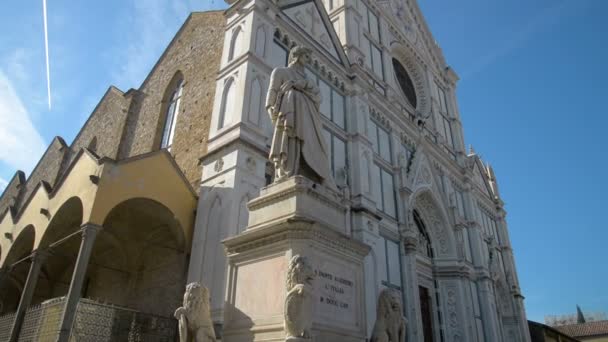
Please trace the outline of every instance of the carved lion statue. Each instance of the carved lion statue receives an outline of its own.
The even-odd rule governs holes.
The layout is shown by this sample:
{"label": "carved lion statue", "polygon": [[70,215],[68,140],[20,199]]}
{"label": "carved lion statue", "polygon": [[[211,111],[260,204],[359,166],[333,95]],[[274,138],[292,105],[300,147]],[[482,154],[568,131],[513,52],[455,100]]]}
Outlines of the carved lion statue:
{"label": "carved lion statue", "polygon": [[216,342],[216,338],[210,314],[210,306],[208,289],[198,283],[191,283],[186,286],[186,290],[184,294],[183,305],[175,311],[175,317],[179,322],[179,330],[180,342]]}
{"label": "carved lion statue", "polygon": [[295,341],[311,339],[312,316],[312,303],[313,293],[312,282],[314,279],[314,273],[306,258],[296,254],[291,260],[288,269],[286,282],[287,292],[284,311],[285,309],[284,325],[287,337],[287,341]]}
{"label": "carved lion statue", "polygon": [[379,296],[377,310],[377,316],[370,342],[401,342],[405,341],[406,335],[406,328],[407,320],[404,316],[400,301],[394,291],[389,289],[384,289]]}

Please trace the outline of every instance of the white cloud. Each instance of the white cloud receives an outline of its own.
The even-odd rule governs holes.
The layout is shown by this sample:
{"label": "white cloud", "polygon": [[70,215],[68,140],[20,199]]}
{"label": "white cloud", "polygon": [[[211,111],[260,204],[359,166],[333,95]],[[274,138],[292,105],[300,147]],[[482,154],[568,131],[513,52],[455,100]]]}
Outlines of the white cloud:
{"label": "white cloud", "polygon": [[3,192],[8,184],[8,183],[9,182],[4,179],[0,177],[0,195]]}
{"label": "white cloud", "polygon": [[0,68],[0,161],[13,168],[29,173],[34,167],[44,151],[46,146],[41,136],[33,125],[29,114],[15,90],[13,85],[4,72]]}
{"label": "white cloud", "polygon": [[118,54],[119,72],[113,75],[116,83],[121,89],[136,88],[141,84],[189,13],[191,8],[189,3],[180,2],[176,3],[172,0],[155,0],[145,1],[131,0],[130,5],[130,10],[128,14],[127,27],[121,32],[127,32],[125,38],[128,45]]}

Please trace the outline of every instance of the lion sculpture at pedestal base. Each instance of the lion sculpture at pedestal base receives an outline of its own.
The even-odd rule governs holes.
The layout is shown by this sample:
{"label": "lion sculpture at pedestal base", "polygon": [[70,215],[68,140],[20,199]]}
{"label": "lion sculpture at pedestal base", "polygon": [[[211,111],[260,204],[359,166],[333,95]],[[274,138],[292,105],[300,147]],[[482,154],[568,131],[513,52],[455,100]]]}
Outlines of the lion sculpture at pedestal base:
{"label": "lion sculpture at pedestal base", "polygon": [[312,337],[311,333],[312,323],[312,299],[313,291],[312,282],[314,278],[314,273],[306,258],[297,254],[292,258],[288,268],[286,286],[288,291],[285,302],[285,312],[284,325],[287,337],[285,341],[309,341]]}
{"label": "lion sculpture at pedestal base", "polygon": [[213,324],[210,315],[209,294],[207,288],[198,283],[191,283],[186,286],[183,302],[183,306],[179,308],[175,311],[175,317],[179,322],[179,330],[180,342],[216,342],[216,337],[214,331]]}
{"label": "lion sculpture at pedestal base", "polygon": [[404,316],[401,304],[399,298],[393,293],[394,291],[389,289],[385,289],[381,293],[378,300],[377,312],[377,316],[370,342],[401,342],[405,341],[405,337],[407,320]]}

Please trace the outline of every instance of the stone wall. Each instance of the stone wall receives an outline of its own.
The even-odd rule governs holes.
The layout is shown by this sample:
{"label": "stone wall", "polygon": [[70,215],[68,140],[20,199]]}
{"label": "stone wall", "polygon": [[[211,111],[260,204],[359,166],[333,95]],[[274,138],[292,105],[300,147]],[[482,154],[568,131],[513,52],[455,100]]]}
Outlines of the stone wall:
{"label": "stone wall", "polygon": [[52,189],[60,175],[63,160],[68,149],[64,140],[60,137],[55,137],[29,176],[26,183],[22,187],[16,205],[19,211],[28,200],[40,182],[45,181]]}
{"label": "stone wall", "polygon": [[107,157],[115,159],[117,156],[124,125],[131,99],[118,89],[114,87],[110,87],[105,94],[71,145],[71,150],[75,154],[82,148],[88,148],[100,157]]}
{"label": "stone wall", "polygon": [[2,217],[9,208],[14,207],[18,199],[23,185],[26,181],[25,174],[21,171],[17,171],[11,180],[7,185],[3,193],[0,197],[0,220]]}
{"label": "stone wall", "polygon": [[200,179],[200,167],[197,160],[205,154],[215,90],[215,79],[219,68],[222,50],[225,20],[223,12],[217,11],[191,14],[140,88],[137,98],[133,103],[122,141],[119,157],[126,158],[159,149],[166,114],[167,94],[171,92],[172,81],[177,73],[183,74],[184,85],[171,153],[189,181],[196,187]]}

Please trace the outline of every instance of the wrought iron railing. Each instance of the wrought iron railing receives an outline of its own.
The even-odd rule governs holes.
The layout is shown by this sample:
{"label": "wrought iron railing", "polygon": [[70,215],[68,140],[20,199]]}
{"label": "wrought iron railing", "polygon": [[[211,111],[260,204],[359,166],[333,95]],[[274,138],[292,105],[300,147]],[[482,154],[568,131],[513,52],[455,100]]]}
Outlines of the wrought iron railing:
{"label": "wrought iron railing", "polygon": [[64,297],[60,297],[58,298],[50,299],[38,305],[30,307],[26,312],[21,328],[18,341],[21,342],[32,342],[36,341],[47,342],[54,342],[57,338],[59,330],[59,326],[64,305]]}
{"label": "wrought iron railing", "polygon": [[0,341],[6,341],[9,339],[10,331],[12,327],[14,321],[15,313],[9,313],[4,315],[0,316]]}
{"label": "wrought iron railing", "polygon": [[[155,315],[142,313],[128,308],[99,303],[88,299],[81,299],[78,304],[70,340],[81,342],[114,341],[137,342],[173,342],[177,340],[177,323],[176,319]],[[64,306],[64,297],[49,300],[41,304],[30,307],[26,312],[19,337],[19,342],[47,341],[54,342],[58,336],[61,318]],[[8,314],[0,317],[0,341],[8,340],[15,314]]]}
{"label": "wrought iron railing", "polygon": [[156,315],[146,314],[133,310],[127,308],[104,304],[85,299],[82,299],[79,303],[76,318],[72,330],[72,337],[77,341],[116,341],[139,342],[175,342],[177,334],[177,322],[174,318],[169,318]]}

